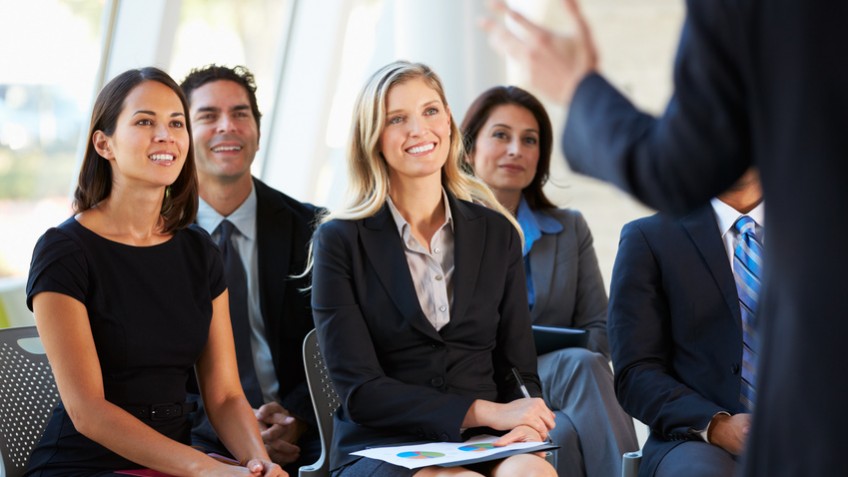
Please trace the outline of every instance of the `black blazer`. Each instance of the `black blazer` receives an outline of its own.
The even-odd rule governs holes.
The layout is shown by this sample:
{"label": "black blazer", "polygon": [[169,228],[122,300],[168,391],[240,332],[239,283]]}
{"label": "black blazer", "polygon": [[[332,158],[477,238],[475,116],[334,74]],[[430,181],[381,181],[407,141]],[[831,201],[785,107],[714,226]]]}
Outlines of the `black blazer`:
{"label": "black blazer", "polygon": [[315,417],[308,389],[306,385],[302,354],[302,344],[306,334],[314,327],[311,309],[308,278],[295,279],[291,276],[302,274],[306,266],[308,246],[319,209],[309,204],[301,203],[253,178],[257,196],[257,244],[259,272],[260,302],[267,338],[280,387],[279,392],[282,405],[301,420],[315,424]]}
{"label": "black blazer", "polygon": [[325,223],[315,232],[312,304],[319,342],[332,379],[343,403],[336,415],[330,466],[334,469],[357,458],[348,454],[369,446],[426,440],[461,441],[460,426],[469,407],[476,398],[506,403],[522,396],[510,372],[513,365],[519,369],[532,396],[541,396],[525,288],[525,280],[519,235],[509,222],[497,212],[450,197],[455,239],[455,265],[450,323],[437,332],[421,310],[395,223],[386,205],[373,217],[355,221],[335,220]]}
{"label": "black blazer", "polygon": [[697,432],[705,429],[713,416],[719,411],[744,412],[739,400],[741,380],[742,339],[741,318],[734,278],[712,207],[706,206],[679,220],[660,214],[631,222],[623,228],[611,284],[611,296],[608,326],[614,364],[616,391],[623,408],[634,417],[649,425],[651,433],[644,447],[640,475],[651,476],[664,455],[681,442],[692,439],[701,440]]}
{"label": "black blazer", "polygon": [[677,58],[674,95],[661,119],[642,114],[599,75],[590,75],[580,83],[572,102],[562,143],[572,168],[611,181],[657,209],[682,213],[703,204],[726,189],[752,164],[760,168],[769,234],[765,250],[764,282],[758,321],[762,326],[756,405],[745,465],[748,476],[848,475],[844,429],[848,428],[848,389],[841,364],[848,339],[848,253],[844,244],[848,228],[843,209],[848,202],[848,137],[845,117],[848,110],[848,27],[848,2],[825,0],[785,1],[723,0],[689,0]]}

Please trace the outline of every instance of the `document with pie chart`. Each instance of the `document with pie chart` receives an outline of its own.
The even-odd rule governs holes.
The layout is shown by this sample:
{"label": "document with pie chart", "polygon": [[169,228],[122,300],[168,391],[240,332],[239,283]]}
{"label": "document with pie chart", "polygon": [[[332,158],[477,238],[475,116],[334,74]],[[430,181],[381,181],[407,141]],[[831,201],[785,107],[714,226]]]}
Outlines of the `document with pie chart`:
{"label": "document with pie chart", "polygon": [[559,447],[548,442],[528,442],[514,443],[506,446],[496,447],[492,444],[499,438],[491,435],[480,435],[463,442],[432,442],[386,447],[371,448],[351,453],[356,455],[384,461],[396,465],[411,469],[433,466],[453,467],[503,458],[517,454],[546,451]]}

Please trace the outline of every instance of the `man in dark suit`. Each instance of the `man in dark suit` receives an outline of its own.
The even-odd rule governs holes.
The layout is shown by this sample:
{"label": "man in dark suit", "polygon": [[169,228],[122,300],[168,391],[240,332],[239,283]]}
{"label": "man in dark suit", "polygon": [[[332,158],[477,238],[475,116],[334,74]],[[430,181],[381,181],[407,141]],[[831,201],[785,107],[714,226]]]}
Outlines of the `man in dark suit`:
{"label": "man in dark suit", "polygon": [[739,238],[733,226],[741,216],[748,215],[762,230],[763,220],[762,192],[754,170],[711,203],[679,219],[662,213],[629,223],[623,228],[611,284],[611,300],[608,323],[618,399],[628,413],[650,426],[651,433],[644,447],[640,476],[730,476],[736,471],[736,457],[743,452],[751,415],[741,397],[743,353],[743,324],[732,262]]}
{"label": "man in dark suit", "polygon": [[[230,302],[240,377],[248,399],[253,407],[269,454],[274,461],[295,474],[300,465],[313,463],[320,452],[314,413],[306,384],[302,356],[302,340],[313,326],[309,294],[302,291],[309,285],[307,278],[291,278],[303,272],[316,211],[313,206],[301,203],[273,189],[251,176],[250,167],[259,146],[259,124],[261,116],[256,102],[254,76],[245,68],[210,65],[193,71],[184,79],[181,86],[189,100],[194,149],[197,161],[200,199],[197,223],[211,233],[213,240],[220,241],[224,221],[233,225],[231,239],[246,276],[246,297],[240,305],[230,282]],[[226,449],[216,436],[201,406],[193,431],[193,442],[206,450],[226,454]],[[233,306],[242,306],[240,313]]]}
{"label": "man in dark suit", "polygon": [[848,3],[823,0],[758,2],[751,0],[689,0],[675,68],[675,92],[663,116],[657,119],[639,111],[597,72],[597,57],[590,31],[574,0],[565,0],[577,24],[576,33],[565,37],[535,26],[516,13],[509,13],[528,34],[520,40],[501,24],[487,23],[493,43],[518,59],[545,96],[570,106],[562,145],[574,170],[610,181],[656,209],[681,213],[694,209],[731,185],[751,165],[758,166],[768,207],[769,241],[764,291],[760,306],[762,347],[757,402],[745,464],[748,476],[848,475],[848,459],[844,459],[844,429],[848,427],[848,391],[840,365],[848,339],[848,254],[844,245],[848,224],[833,212],[848,202],[848,140],[844,119],[848,106],[848,64],[844,60],[848,38]]}

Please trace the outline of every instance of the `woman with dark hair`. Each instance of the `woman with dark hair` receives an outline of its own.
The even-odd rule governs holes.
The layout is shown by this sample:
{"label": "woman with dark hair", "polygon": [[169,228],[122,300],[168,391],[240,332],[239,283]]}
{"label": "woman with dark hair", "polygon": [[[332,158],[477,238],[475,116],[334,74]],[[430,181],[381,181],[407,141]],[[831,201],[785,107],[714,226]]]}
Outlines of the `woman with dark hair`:
{"label": "woman with dark hair", "polygon": [[[124,72],[105,85],[95,103],[74,204],[76,215],[42,235],[34,251],[27,287],[27,300],[54,372],[61,399],[30,459],[26,476],[112,475],[144,467],[173,476],[221,475],[287,476],[268,458],[255,419],[239,384],[220,253],[207,234],[192,224],[197,210],[197,188],[187,103],[178,85],[165,73],[153,67]],[[191,406],[186,403],[186,381],[193,366],[211,419],[226,445],[245,466],[227,465],[188,446]]]}
{"label": "woman with dark hair", "polygon": [[[342,404],[335,416],[330,466],[335,477],[556,476],[553,467],[537,454],[522,454],[471,466],[446,468],[432,466],[414,470],[350,454],[369,447],[425,440],[456,441],[494,428],[503,434],[495,445],[546,439],[555,418],[541,399],[525,292],[519,228],[483,183],[459,169],[464,149],[438,76],[426,65],[398,61],[381,68],[369,79],[356,101],[348,155],[351,202],[323,219],[313,238],[312,307],[321,350]],[[519,373],[532,397],[522,397],[520,382],[512,371]]]}
{"label": "woman with dark hair", "polygon": [[560,476],[606,477],[619,474],[621,453],[638,449],[632,420],[620,407],[615,397],[607,337],[607,297],[593,246],[593,240],[585,219],[577,210],[556,208],[542,190],[548,178],[553,142],[551,123],[542,104],[528,92],[513,86],[499,86],[487,90],[472,103],[461,126],[467,153],[467,166],[490,187],[500,203],[516,217],[525,237],[523,252],[529,306],[533,324],[584,329],[589,333],[588,348],[565,348],[538,357],[538,365],[545,401],[555,412],[557,425],[549,436],[559,446],[557,468]]}

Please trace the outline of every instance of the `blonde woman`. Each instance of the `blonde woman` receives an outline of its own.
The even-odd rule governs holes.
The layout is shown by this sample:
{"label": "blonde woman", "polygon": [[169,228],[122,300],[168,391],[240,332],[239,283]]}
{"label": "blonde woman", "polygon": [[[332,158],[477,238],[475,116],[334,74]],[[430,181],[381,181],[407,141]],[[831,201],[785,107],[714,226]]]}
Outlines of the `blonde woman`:
{"label": "blonde woman", "polygon": [[[357,100],[348,154],[352,199],[349,206],[326,217],[314,236],[312,304],[319,340],[330,374],[343,403],[336,415],[331,467],[335,476],[555,476],[554,468],[538,455],[526,454],[464,468],[427,467],[416,471],[349,454],[367,447],[424,440],[459,441],[475,433],[500,431],[499,443],[544,440],[554,425],[554,416],[542,400],[533,347],[525,288],[520,231],[484,184],[460,171],[463,151],[461,137],[449,110],[439,77],[425,65],[395,61],[373,74]],[[532,397],[524,398],[511,370],[516,367]]]}

